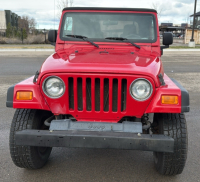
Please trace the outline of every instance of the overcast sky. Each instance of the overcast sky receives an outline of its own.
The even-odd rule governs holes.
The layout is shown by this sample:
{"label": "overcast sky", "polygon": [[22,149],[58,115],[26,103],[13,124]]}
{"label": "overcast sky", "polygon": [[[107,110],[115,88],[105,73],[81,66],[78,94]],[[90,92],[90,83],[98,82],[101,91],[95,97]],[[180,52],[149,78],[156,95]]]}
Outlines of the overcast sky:
{"label": "overcast sky", "polygon": [[[193,14],[194,10],[194,0],[90,0],[92,1],[86,0],[74,0],[73,6],[98,7],[112,7],[147,8],[152,8],[152,3],[158,4],[158,11],[161,7],[163,10],[159,18],[159,23],[163,22],[167,23],[168,22],[178,24],[185,23],[189,15]],[[37,22],[37,28],[43,29],[44,28],[56,28],[57,30],[58,24],[57,11],[56,5],[58,0],[0,0],[0,10],[5,10],[7,9],[12,11],[20,16],[24,15],[28,15],[35,18]],[[200,0],[197,0],[197,12],[200,11]],[[53,12],[55,8],[55,13]]]}

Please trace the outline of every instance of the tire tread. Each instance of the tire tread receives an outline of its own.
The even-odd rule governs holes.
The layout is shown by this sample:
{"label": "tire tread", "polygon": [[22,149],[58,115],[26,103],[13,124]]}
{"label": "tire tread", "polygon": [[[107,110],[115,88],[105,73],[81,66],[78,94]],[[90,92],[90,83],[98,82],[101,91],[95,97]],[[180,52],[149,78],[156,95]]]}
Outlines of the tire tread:
{"label": "tire tread", "polygon": [[160,130],[162,130],[161,133],[170,137],[174,138],[174,153],[167,153],[163,152],[162,154],[161,165],[156,165],[156,169],[162,174],[167,175],[174,175],[181,174],[184,168],[186,162],[187,156],[187,145],[188,141],[187,136],[187,129],[186,122],[184,114],[173,114],[166,113],[162,114],[157,114],[157,119],[160,121],[158,121],[162,126]]}
{"label": "tire tread", "polygon": [[42,161],[42,163],[36,156],[36,147],[26,146],[17,146],[15,142],[15,132],[27,129],[31,129],[36,126],[32,126],[35,125],[34,120],[34,118],[36,115],[37,110],[29,109],[17,109],[14,115],[11,126],[10,133],[9,141],[10,151],[11,157],[15,165],[22,168],[33,169],[37,169],[42,167],[46,162]]}

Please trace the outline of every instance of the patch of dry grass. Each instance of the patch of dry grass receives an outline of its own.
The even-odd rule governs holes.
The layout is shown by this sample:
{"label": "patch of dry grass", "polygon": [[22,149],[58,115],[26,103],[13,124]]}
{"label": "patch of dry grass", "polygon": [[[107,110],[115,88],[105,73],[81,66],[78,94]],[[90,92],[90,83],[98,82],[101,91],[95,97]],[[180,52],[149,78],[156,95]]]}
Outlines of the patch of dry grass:
{"label": "patch of dry grass", "polygon": [[[26,44],[44,44],[45,42],[45,36],[42,34],[38,34],[40,35],[29,35],[28,38],[23,40],[23,43]],[[0,44],[21,44],[22,42],[22,40],[18,38],[14,38],[0,37]],[[47,40],[47,37],[46,38]]]}

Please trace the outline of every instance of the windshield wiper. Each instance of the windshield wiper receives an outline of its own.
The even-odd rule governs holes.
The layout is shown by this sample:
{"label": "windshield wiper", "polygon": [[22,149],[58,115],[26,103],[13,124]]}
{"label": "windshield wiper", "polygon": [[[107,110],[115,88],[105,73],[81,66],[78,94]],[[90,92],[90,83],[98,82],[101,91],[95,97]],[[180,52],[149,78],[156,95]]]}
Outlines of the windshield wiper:
{"label": "windshield wiper", "polygon": [[85,36],[79,35],[66,35],[66,36],[80,39],[84,40],[89,42],[96,47],[99,48],[99,46],[90,40]]}
{"label": "windshield wiper", "polygon": [[140,49],[141,47],[138,45],[130,41],[129,39],[120,37],[108,37],[104,39],[117,40],[124,41],[125,39],[125,41],[130,43],[134,46]]}

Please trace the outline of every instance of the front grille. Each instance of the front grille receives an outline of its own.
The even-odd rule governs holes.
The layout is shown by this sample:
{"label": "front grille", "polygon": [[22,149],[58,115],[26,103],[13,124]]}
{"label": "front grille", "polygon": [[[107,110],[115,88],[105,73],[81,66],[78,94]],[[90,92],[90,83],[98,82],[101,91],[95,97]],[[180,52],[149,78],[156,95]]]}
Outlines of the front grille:
{"label": "front grille", "polygon": [[127,89],[127,81],[126,79],[112,78],[94,78],[68,77],[68,94],[69,110],[82,111],[86,110],[87,111],[94,111],[115,112],[121,112],[126,111]]}

